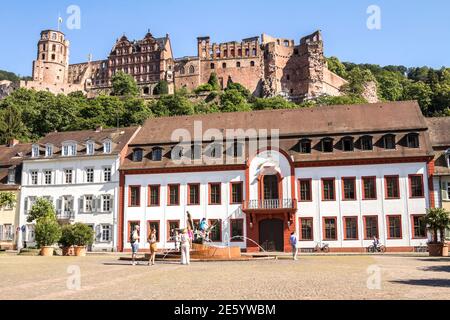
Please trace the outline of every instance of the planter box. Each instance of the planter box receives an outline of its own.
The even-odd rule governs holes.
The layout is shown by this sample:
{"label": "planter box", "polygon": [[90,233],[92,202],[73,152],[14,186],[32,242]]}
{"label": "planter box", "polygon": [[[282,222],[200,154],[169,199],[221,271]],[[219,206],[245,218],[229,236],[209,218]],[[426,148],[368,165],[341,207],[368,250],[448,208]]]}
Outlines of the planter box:
{"label": "planter box", "polygon": [[448,244],[444,244],[440,243],[438,244],[428,244],[429,255],[435,257],[448,256]]}
{"label": "planter box", "polygon": [[86,256],[86,247],[84,246],[75,246],[74,248],[75,256],[83,257]]}
{"label": "planter box", "polygon": [[53,256],[54,252],[54,248],[49,246],[45,246],[41,248],[40,255],[43,256],[48,257]]}

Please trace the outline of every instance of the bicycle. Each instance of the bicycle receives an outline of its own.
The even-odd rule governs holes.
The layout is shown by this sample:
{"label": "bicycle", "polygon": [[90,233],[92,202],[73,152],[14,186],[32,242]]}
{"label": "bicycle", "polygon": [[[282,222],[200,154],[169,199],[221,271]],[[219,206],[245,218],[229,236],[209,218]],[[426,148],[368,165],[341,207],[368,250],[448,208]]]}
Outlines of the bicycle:
{"label": "bicycle", "polygon": [[385,253],[386,251],[386,247],[383,245],[379,244],[375,246],[373,243],[372,245],[371,245],[367,248],[368,252],[373,253],[379,252],[381,253]]}
{"label": "bicycle", "polygon": [[314,247],[314,252],[321,252],[328,253],[330,251],[329,244],[325,243],[323,243],[321,247],[319,243],[318,242],[315,248]]}

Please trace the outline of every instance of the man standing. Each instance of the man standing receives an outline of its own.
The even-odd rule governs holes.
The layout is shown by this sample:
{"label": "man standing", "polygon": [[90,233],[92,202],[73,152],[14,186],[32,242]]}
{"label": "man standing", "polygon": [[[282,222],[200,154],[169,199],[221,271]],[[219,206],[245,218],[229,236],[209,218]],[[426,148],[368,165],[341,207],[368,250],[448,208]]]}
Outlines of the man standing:
{"label": "man standing", "polygon": [[140,230],[140,226],[137,225],[131,233],[130,237],[130,241],[132,249],[132,264],[133,266],[136,265],[136,261],[135,261],[139,248],[140,235],[139,230]]}
{"label": "man standing", "polygon": [[290,243],[292,248],[293,258],[295,260],[297,260],[297,251],[298,253],[297,246],[297,238],[294,232],[292,232],[290,238]]}

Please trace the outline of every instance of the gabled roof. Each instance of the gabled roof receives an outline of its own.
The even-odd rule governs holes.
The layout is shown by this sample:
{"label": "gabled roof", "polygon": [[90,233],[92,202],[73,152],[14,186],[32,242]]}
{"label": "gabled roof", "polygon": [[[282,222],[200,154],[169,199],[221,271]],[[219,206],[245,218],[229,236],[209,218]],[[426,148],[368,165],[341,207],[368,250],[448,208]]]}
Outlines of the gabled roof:
{"label": "gabled roof", "polygon": [[[25,156],[31,149],[31,143],[19,143],[14,146],[0,145],[0,190],[15,188],[13,187],[15,186],[7,185],[8,173],[8,169],[16,167],[20,167]],[[16,172],[16,175],[20,176],[19,172]]]}
{"label": "gabled roof", "polygon": [[98,147],[96,151],[102,150],[102,141],[109,139],[112,141],[112,150],[111,154],[119,154],[128,143],[138,129],[140,127],[130,127],[128,128],[93,130],[74,131],[64,132],[53,132],[48,134],[36,143],[43,147],[48,144],[52,144],[54,147],[54,157],[60,156],[60,151],[62,147],[63,143],[71,141],[76,142],[78,146],[78,153],[86,150],[85,146],[87,141],[94,141]]}
{"label": "gabled roof", "polygon": [[426,121],[429,128],[431,142],[434,147],[450,147],[450,117],[437,117],[433,118],[427,118]]}

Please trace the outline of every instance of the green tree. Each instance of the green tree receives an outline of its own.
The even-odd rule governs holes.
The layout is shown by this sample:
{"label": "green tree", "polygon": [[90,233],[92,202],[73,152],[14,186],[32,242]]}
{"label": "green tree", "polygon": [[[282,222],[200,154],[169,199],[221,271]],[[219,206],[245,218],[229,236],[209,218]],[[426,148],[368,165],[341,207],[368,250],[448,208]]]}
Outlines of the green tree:
{"label": "green tree", "polygon": [[213,91],[219,91],[221,89],[220,86],[217,76],[215,72],[212,72],[208,81],[208,84],[210,84]]}
{"label": "green tree", "polygon": [[263,110],[282,109],[296,108],[299,106],[298,105],[288,101],[282,97],[278,96],[274,97],[268,98],[257,98],[253,104],[252,105],[252,109],[255,110]]}
{"label": "green tree", "polygon": [[331,56],[333,57],[327,58],[328,69],[332,72],[336,74],[345,79],[347,76],[347,71],[345,66],[337,57]]}
{"label": "green tree", "polygon": [[5,207],[13,208],[16,203],[16,197],[14,193],[12,192],[0,192],[0,208],[7,208]]}
{"label": "green tree", "polygon": [[175,95],[167,95],[163,96],[158,100],[156,104],[154,104],[152,112],[157,116],[163,116],[186,115],[190,115],[194,113],[194,107],[192,102],[187,97],[185,92],[175,92]]}
{"label": "green tree", "polygon": [[169,89],[168,82],[165,80],[160,80],[156,86],[155,85],[154,94],[157,95],[162,95],[169,94]]}
{"label": "green tree", "polygon": [[375,78],[371,71],[367,69],[363,69],[359,67],[355,67],[348,74],[348,84],[344,85],[343,89],[344,93],[345,91],[348,95],[361,96],[364,91],[364,87],[365,83],[373,81],[376,82]]}
{"label": "green tree", "polygon": [[149,118],[153,116],[152,110],[148,103],[146,103],[143,99],[137,98],[129,99],[124,101],[124,113],[120,122],[121,126],[126,126],[141,125]]}
{"label": "green tree", "polygon": [[415,82],[409,81],[405,82],[403,95],[402,100],[417,100],[421,107],[422,111],[425,115],[429,115],[429,108],[433,99],[431,98],[433,93],[429,85],[421,81]]}
{"label": "green tree", "polygon": [[365,99],[360,96],[354,95],[346,95],[342,96],[323,96],[316,99],[316,104],[319,105],[344,105],[359,104],[363,104],[368,102]]}
{"label": "green tree", "polygon": [[241,84],[236,82],[230,82],[225,90],[226,91],[232,90],[236,90],[244,97],[248,100],[251,99],[252,95],[250,91]]}
{"label": "green tree", "polygon": [[44,198],[38,198],[32,207],[27,218],[27,222],[30,223],[46,217],[54,217],[56,220],[56,215],[54,206],[51,202]]}
{"label": "green tree", "polygon": [[39,247],[51,246],[57,242],[61,237],[61,228],[57,221],[55,216],[43,216],[36,221],[35,230],[35,240]]}
{"label": "green tree", "polygon": [[121,71],[115,74],[112,78],[112,86],[113,90],[112,91],[113,95],[118,96],[135,96],[139,95],[139,90],[135,80],[132,76]]}
{"label": "green tree", "polygon": [[441,236],[441,242],[445,241],[444,235],[446,230],[450,228],[450,213],[442,208],[430,208],[432,209],[427,209],[427,213],[425,217],[425,221],[429,230],[433,233],[433,242],[438,244],[438,231]]}
{"label": "green tree", "polygon": [[93,243],[94,239],[94,231],[88,225],[81,223],[76,223],[72,226],[72,230],[73,244],[77,246],[83,246],[90,245]]}
{"label": "green tree", "polygon": [[0,143],[4,144],[5,143],[12,139],[18,139],[23,141],[27,140],[28,133],[25,125],[22,120],[22,113],[19,107],[13,105],[9,105],[4,109],[0,111]]}
{"label": "green tree", "polygon": [[404,81],[403,77],[396,72],[384,71],[377,76],[377,80],[379,85],[379,94],[383,100],[392,101],[397,101],[402,99],[403,93],[403,87],[402,82]]}
{"label": "green tree", "polygon": [[231,89],[225,91],[220,98],[220,107],[222,112],[228,112],[247,111],[251,111],[251,106],[247,101],[246,97],[239,91],[235,89]]}

